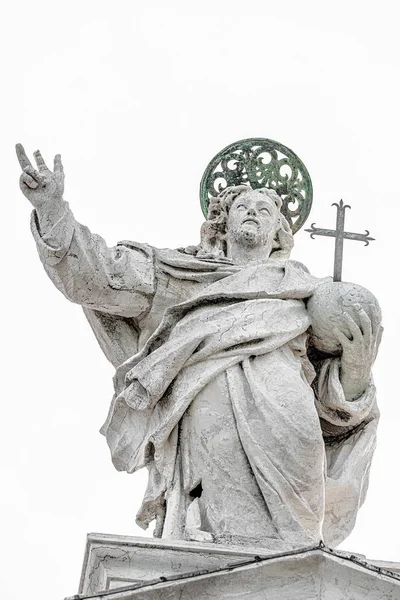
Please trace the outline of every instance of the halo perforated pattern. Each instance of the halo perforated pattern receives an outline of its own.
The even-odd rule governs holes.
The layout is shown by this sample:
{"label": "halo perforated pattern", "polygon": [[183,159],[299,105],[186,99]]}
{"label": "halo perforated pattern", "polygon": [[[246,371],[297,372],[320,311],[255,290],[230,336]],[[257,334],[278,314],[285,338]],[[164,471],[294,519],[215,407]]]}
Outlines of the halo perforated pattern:
{"label": "halo perforated pattern", "polygon": [[226,187],[245,184],[254,189],[265,187],[274,189],[280,196],[283,202],[281,210],[291,226],[293,233],[297,232],[305,222],[311,210],[313,190],[310,176],[304,164],[292,150],[277,142],[266,138],[249,138],[232,143],[217,154],[209,163],[202,178],[200,186],[200,200],[203,213],[207,219],[210,198],[215,197]]}

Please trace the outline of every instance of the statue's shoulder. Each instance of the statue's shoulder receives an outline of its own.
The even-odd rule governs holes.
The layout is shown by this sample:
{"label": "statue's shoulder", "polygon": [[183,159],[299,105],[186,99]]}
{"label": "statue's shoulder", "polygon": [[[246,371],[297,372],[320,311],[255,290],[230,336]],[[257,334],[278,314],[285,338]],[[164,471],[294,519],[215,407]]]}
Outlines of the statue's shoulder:
{"label": "statue's shoulder", "polygon": [[290,268],[297,271],[308,274],[310,274],[310,272],[308,268],[302,263],[298,261],[291,259],[287,259],[285,262],[285,266],[286,268]]}
{"label": "statue's shoulder", "polygon": [[150,245],[146,243],[134,242],[135,241],[126,240],[122,240],[117,243],[117,247],[124,247],[140,251],[147,253],[153,253],[156,249],[154,248]]}
{"label": "statue's shoulder", "polygon": [[122,248],[122,247],[143,253],[156,259],[163,261],[163,260],[175,262],[190,261],[193,257],[185,253],[183,249],[158,248],[145,243],[137,242],[129,240],[122,240],[117,243],[117,247]]}
{"label": "statue's shoulder", "polygon": [[128,240],[119,241],[116,245],[116,255],[117,259],[124,251],[133,253],[133,258],[135,262],[143,263],[148,266],[154,264],[155,260],[155,255],[156,249],[150,245],[146,243],[135,242]]}

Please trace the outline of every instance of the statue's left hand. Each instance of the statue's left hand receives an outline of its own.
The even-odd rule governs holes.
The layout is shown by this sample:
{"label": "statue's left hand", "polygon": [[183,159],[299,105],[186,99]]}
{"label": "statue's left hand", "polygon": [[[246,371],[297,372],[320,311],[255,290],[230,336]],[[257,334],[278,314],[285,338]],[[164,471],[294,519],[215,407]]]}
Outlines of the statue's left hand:
{"label": "statue's left hand", "polygon": [[346,399],[350,401],[355,400],[364,392],[370,379],[371,369],[376,357],[383,330],[380,323],[380,316],[373,310],[370,318],[360,305],[355,306],[358,315],[359,325],[348,312],[343,313],[344,322],[347,326],[350,337],[340,329],[338,327],[334,329],[334,334],[342,346],[341,367],[341,373],[340,378]]}

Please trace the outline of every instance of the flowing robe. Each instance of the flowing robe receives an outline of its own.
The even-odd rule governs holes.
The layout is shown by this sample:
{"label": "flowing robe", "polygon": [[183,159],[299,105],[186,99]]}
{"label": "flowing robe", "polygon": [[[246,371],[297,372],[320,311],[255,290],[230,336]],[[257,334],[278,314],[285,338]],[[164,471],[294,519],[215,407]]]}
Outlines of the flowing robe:
{"label": "flowing robe", "polygon": [[278,550],[323,541],[334,546],[346,537],[354,525],[357,511],[365,497],[378,417],[373,382],[356,401],[346,402],[340,382],[340,357],[316,356],[311,363],[307,354],[309,321],[305,303],[322,281],[310,275],[300,263],[270,259],[265,264],[237,267],[228,261],[198,259],[178,251],[155,249],[147,245],[123,242],[109,249],[103,239],[76,222],[67,206],[52,230],[42,234],[35,212],[32,218],[32,229],[43,265],[56,286],[69,300],[81,304],[103,351],[116,368],[115,393],[102,433],[106,436],[116,469],[132,472],[145,466],[149,469],[149,483],[137,520],[143,527],[158,517],[158,533],[168,537],[209,540],[225,543],[260,545]]}

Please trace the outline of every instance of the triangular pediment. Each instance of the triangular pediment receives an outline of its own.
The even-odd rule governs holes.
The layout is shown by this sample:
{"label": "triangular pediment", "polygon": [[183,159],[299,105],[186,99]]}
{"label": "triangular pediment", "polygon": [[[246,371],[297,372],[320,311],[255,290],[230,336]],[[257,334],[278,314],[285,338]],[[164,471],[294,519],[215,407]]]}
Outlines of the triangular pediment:
{"label": "triangular pediment", "polygon": [[368,600],[400,600],[400,570],[384,568],[385,563],[373,563],[360,556],[331,550],[323,546],[298,549],[278,554],[260,550],[242,549],[205,544],[93,534],[89,536],[79,595],[72,598],[112,600],[230,600],[238,598],[254,600],[355,600],[368,598]]}

